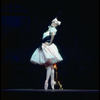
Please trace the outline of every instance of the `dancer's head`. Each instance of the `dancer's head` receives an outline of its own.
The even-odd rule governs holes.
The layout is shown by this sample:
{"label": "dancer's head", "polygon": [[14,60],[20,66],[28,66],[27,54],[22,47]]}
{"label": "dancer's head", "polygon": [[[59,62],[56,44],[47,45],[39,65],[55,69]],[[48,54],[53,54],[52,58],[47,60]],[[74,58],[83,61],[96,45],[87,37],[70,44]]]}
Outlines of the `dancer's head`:
{"label": "dancer's head", "polygon": [[56,27],[60,25],[61,23],[62,22],[57,20],[59,19],[56,18],[52,20],[51,26]]}

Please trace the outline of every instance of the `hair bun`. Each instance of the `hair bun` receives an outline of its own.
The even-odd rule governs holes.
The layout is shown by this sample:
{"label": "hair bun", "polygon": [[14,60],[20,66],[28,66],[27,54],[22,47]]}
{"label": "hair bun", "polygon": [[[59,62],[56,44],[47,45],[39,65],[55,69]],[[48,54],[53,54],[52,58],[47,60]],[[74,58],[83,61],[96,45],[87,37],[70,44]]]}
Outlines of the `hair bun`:
{"label": "hair bun", "polygon": [[52,20],[52,22],[58,25],[62,24],[60,23],[62,22],[57,20],[59,19],[56,18]]}

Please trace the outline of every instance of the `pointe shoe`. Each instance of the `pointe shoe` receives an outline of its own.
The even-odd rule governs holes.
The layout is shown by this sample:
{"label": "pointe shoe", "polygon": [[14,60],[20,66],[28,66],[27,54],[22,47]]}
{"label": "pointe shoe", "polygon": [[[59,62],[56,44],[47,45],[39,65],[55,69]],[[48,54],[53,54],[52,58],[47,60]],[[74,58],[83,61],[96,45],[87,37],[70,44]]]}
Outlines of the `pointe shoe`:
{"label": "pointe shoe", "polygon": [[45,82],[44,87],[45,90],[49,89],[48,88],[48,82]]}
{"label": "pointe shoe", "polygon": [[54,91],[54,85],[56,85],[56,83],[53,79],[51,82],[51,87]]}

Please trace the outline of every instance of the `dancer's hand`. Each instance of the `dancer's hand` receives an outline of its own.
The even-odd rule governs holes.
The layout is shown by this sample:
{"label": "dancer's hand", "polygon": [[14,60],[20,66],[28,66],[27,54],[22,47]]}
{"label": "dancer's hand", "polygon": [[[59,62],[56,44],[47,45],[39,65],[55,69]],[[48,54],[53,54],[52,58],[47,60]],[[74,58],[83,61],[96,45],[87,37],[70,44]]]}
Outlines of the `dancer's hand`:
{"label": "dancer's hand", "polygon": [[51,44],[47,42],[44,43],[49,46],[51,45]]}

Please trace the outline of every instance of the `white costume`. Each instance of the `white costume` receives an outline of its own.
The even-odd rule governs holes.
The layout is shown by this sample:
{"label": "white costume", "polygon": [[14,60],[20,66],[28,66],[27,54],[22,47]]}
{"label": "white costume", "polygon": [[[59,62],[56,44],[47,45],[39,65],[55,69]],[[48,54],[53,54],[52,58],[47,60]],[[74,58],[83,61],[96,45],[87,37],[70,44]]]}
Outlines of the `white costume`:
{"label": "white costume", "polygon": [[[41,65],[45,65],[45,66],[57,63],[63,60],[63,59],[59,53],[59,52],[56,45],[53,43],[51,45],[47,45],[44,43],[42,43],[42,50],[38,48],[36,49],[32,56],[30,60],[32,63]],[[55,27],[49,27],[49,31],[45,32],[43,35],[42,39],[45,39],[47,36],[47,40],[46,38],[45,43],[46,41],[50,41],[50,36],[49,32],[52,34],[53,31],[55,34],[55,36],[57,31]]]}

